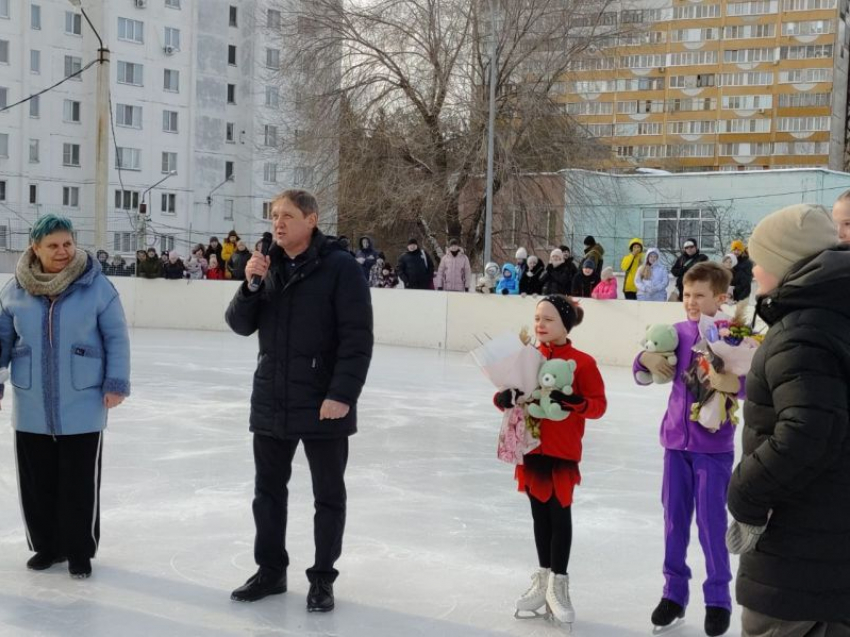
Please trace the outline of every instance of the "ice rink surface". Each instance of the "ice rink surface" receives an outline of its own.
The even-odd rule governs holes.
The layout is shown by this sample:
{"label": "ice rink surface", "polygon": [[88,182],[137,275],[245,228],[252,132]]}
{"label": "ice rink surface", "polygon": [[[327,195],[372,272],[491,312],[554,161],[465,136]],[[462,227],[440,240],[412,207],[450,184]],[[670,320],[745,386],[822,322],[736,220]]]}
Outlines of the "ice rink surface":
{"label": "ice rink surface", "polygon": [[[29,554],[20,514],[11,430],[0,437],[0,635],[103,636],[335,635],[365,637],[452,637],[561,635],[567,632],[539,620],[513,620],[513,600],[526,589],[536,562],[528,500],[514,489],[513,468],[496,460],[495,447],[500,419],[491,404],[492,388],[467,355],[378,346],[359,410],[360,432],[352,438],[348,474],[349,512],[334,613],[310,616],[304,607],[308,585],[303,571],[312,563],[312,497],[306,460],[299,450],[290,487],[289,592],[254,604],[231,603],[229,593],[253,573],[252,456],[246,417],[257,341],[225,333],[137,330],[133,332],[133,396],[112,414],[104,448],[101,546],[90,581],[71,581],[64,564],[38,574],[24,568]],[[649,616],[662,594],[663,523],[660,500],[662,453],[656,432],[666,401],[665,388],[638,389],[625,368],[603,368],[610,403],[607,416],[589,424],[573,516],[575,530],[570,570],[572,598],[578,616],[572,634],[583,637],[627,637],[652,634]],[[694,576],[686,624],[673,633],[682,637],[702,636],[704,561],[693,529],[690,559]],[[739,636],[740,611],[736,607],[730,635]],[[9,425],[10,403],[5,400],[0,422]]]}

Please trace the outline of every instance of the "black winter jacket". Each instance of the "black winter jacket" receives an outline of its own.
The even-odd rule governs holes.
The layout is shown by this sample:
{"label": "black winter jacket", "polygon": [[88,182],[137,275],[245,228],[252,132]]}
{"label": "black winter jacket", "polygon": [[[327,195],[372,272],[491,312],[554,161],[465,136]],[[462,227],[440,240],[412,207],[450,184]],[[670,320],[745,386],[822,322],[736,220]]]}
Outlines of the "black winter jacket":
{"label": "black winter jacket", "polygon": [[671,269],[671,273],[676,279],[676,286],[680,299],[683,297],[683,280],[685,275],[690,268],[699,263],[705,262],[709,260],[708,256],[701,253],[698,251],[691,257],[684,253],[678,257]]}
{"label": "black winter jacket", "polygon": [[732,281],[733,291],[733,300],[737,302],[748,300],[751,295],[753,276],[752,272],[753,268],[753,263],[746,255],[742,255],[733,270],[733,277]]}
{"label": "black winter jacket", "polygon": [[252,255],[250,251],[246,250],[242,251],[236,250],[231,257],[227,267],[231,273],[232,280],[245,280],[245,268]]}
{"label": "black winter jacket", "polygon": [[572,296],[577,297],[591,298],[593,289],[600,283],[600,278],[599,274],[595,272],[589,277],[584,275],[583,271],[580,270],[575,276],[572,283]]}
{"label": "black winter jacket", "polygon": [[543,286],[541,276],[544,272],[544,266],[539,260],[535,267],[530,270],[531,276],[527,276],[528,270],[525,272],[520,280],[520,294],[537,295],[541,294]]}
{"label": "black winter jacket", "polygon": [[435,272],[433,262],[425,250],[420,249],[414,252],[406,252],[400,256],[396,271],[398,276],[408,289],[431,289]]}
{"label": "black winter jacket", "polygon": [[170,280],[178,280],[184,278],[185,267],[182,261],[179,259],[173,263],[169,262],[162,265],[163,277]]}
{"label": "black winter jacket", "polygon": [[568,261],[554,268],[550,263],[541,275],[542,289],[542,293],[546,295],[553,294],[571,295],[573,280],[577,272],[574,263]]}
{"label": "black winter jacket", "polygon": [[[269,254],[271,262],[270,269],[259,291],[251,294],[244,283],[238,290],[226,312],[226,321],[233,331],[245,337],[259,331],[259,351],[251,401],[250,431],[283,439],[304,438],[333,438],[347,436],[356,432],[356,405],[367,376],[373,350],[373,326],[370,294],[359,263],[335,241],[316,231],[311,244],[287,280],[284,273],[289,261],[280,247],[274,245]],[[350,405],[349,415],[339,420],[319,420],[320,407],[326,398]]]}
{"label": "black winter jacket", "polygon": [[838,249],[827,251],[794,267],[779,288],[759,301],[757,312],[771,326],[755,358],[746,382],[745,426],[743,430],[743,458],[732,474],[727,505],[734,518],[744,523],[768,526],[754,550],[741,556],[736,588],[737,600],[741,605],[774,618],[789,621],[850,621],[850,390],[850,296],[846,292],[850,283],[850,250]]}

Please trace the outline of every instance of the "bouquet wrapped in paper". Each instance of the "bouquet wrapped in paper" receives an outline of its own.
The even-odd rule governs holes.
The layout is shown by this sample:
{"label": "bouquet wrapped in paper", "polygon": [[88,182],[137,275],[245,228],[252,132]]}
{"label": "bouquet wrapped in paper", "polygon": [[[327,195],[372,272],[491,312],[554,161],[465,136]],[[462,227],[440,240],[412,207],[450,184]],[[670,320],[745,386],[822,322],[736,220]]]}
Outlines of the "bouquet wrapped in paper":
{"label": "bouquet wrapped in paper", "polygon": [[747,375],[762,338],[753,332],[744,319],[745,304],[740,304],[734,318],[720,312],[713,317],[704,316],[700,319],[699,330],[703,340],[694,350],[704,354],[694,374],[696,383],[702,384],[702,390],[696,392],[698,399],[692,406],[690,418],[711,431],[717,431],[723,423],[728,421],[734,425],[738,423],[737,415],[739,404],[737,395],[716,391],[706,386],[712,367],[716,373],[729,373],[739,377]]}
{"label": "bouquet wrapped in paper", "polygon": [[505,411],[499,435],[497,453],[498,459],[511,464],[522,464],[524,455],[540,445],[539,432],[539,422],[529,416],[525,407],[525,400],[529,399],[538,386],[538,373],[545,358],[531,343],[524,329],[520,335],[510,333],[494,338],[472,352],[473,357],[486,376],[499,390],[518,389],[524,394],[516,400],[514,407]]}

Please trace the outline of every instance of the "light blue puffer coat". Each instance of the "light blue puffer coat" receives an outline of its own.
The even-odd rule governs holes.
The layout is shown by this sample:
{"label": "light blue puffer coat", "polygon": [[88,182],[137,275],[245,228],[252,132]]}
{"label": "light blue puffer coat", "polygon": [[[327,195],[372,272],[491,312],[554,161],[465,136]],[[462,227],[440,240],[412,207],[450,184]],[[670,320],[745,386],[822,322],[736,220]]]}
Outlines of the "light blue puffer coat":
{"label": "light blue puffer coat", "polygon": [[100,265],[89,255],[85,272],[51,303],[47,297],[30,295],[14,278],[0,291],[0,367],[11,366],[11,384],[14,392],[13,425],[17,431],[53,435],[70,435],[102,431],[107,425],[107,410],[103,403],[105,393],[130,394],[130,346],[125,317],[118,293],[110,281],[102,275]]}

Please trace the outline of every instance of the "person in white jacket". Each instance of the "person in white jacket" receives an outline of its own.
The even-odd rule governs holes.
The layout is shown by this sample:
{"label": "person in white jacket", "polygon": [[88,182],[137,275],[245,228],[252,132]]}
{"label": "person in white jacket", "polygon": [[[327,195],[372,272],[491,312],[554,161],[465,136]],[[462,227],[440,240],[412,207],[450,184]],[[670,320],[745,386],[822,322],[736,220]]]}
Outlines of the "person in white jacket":
{"label": "person in white jacket", "polygon": [[665,302],[667,299],[667,289],[669,281],[669,274],[660,259],[660,252],[655,248],[651,248],[647,251],[646,262],[640,269],[636,278],[637,298],[640,301],[650,301]]}

